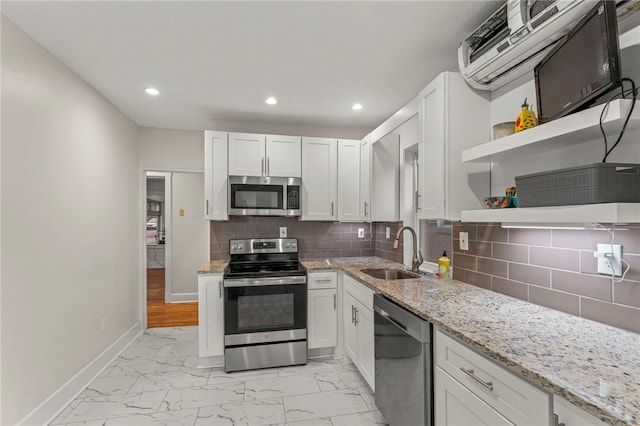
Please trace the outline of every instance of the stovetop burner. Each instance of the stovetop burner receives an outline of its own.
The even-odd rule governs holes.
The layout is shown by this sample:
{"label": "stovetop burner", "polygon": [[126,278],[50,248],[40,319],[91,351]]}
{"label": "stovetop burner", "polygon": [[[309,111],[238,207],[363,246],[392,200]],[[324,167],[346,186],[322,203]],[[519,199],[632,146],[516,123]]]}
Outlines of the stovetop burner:
{"label": "stovetop burner", "polygon": [[230,240],[229,244],[230,250],[230,262],[224,273],[224,278],[251,278],[306,275],[306,268],[298,261],[298,239],[250,239],[248,240]]}

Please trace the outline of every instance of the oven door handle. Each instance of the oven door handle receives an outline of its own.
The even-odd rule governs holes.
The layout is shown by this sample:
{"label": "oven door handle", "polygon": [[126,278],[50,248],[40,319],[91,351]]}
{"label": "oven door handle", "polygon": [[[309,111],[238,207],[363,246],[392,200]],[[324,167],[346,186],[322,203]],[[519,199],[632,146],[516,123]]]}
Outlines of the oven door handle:
{"label": "oven door handle", "polygon": [[258,286],[284,285],[301,284],[306,284],[306,276],[293,276],[289,277],[276,277],[254,278],[232,279],[224,279],[224,287],[235,287]]}

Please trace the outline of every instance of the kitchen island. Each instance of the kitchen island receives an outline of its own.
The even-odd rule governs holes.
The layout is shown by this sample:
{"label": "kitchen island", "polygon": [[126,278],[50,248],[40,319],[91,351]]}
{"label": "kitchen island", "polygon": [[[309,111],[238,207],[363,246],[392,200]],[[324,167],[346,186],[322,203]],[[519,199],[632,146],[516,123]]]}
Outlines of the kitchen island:
{"label": "kitchen island", "polygon": [[436,327],[459,339],[487,357],[494,360],[512,372],[565,399],[574,405],[611,425],[636,425],[640,423],[640,335],[537,305],[451,279],[445,280],[435,277],[422,277],[417,279],[389,280],[376,279],[360,271],[371,268],[387,268],[402,269],[403,265],[375,257],[314,260],[302,260],[308,271],[329,270],[341,271],[430,322]]}

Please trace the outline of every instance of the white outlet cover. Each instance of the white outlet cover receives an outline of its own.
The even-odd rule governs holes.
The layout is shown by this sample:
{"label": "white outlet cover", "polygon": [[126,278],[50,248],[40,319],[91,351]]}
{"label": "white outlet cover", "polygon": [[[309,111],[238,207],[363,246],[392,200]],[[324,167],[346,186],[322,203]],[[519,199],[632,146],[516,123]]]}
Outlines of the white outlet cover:
{"label": "white outlet cover", "polygon": [[390,227],[386,227],[385,235],[388,240],[390,237]]}
{"label": "white outlet cover", "polygon": [[[598,273],[608,275],[621,276],[622,271],[621,252],[622,245],[610,244],[598,244],[596,253],[598,265],[597,269]],[[613,253],[611,257],[605,257],[604,254],[610,254]]]}
{"label": "white outlet cover", "polygon": [[358,228],[358,238],[364,238],[364,228]]}
{"label": "white outlet cover", "polygon": [[469,250],[468,241],[468,232],[460,232],[459,235],[459,242],[460,250],[464,250],[467,251]]}
{"label": "white outlet cover", "polygon": [[279,230],[280,238],[287,238],[287,227],[280,227]]}

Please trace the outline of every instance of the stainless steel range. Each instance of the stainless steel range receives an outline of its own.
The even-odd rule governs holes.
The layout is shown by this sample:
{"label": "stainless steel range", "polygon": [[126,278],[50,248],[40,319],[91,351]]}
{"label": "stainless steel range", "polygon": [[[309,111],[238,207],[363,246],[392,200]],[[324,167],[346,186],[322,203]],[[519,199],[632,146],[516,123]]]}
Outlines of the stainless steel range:
{"label": "stainless steel range", "polygon": [[298,239],[248,239],[246,240],[230,240],[229,244],[230,262],[224,274],[225,368],[227,372],[307,363],[307,289],[306,270],[298,258]]}

